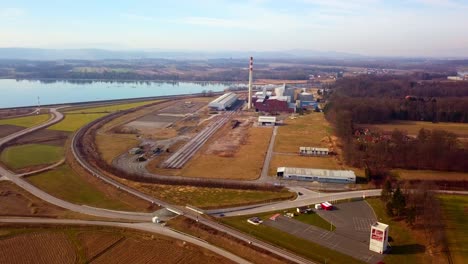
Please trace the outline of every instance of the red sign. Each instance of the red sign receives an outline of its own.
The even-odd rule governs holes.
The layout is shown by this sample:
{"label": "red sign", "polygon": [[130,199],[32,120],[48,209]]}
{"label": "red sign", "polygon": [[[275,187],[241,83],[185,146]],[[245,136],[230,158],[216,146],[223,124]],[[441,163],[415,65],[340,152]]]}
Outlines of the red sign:
{"label": "red sign", "polygon": [[383,236],[385,234],[381,231],[376,229],[372,229],[372,234],[371,238],[374,240],[376,240],[380,242],[384,241],[383,240]]}

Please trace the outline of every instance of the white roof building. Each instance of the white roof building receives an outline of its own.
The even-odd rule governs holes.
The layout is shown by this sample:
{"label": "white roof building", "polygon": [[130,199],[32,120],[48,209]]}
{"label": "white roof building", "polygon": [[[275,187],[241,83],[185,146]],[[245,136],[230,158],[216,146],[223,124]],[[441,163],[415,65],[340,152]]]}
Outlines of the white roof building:
{"label": "white roof building", "polygon": [[305,168],[283,167],[277,167],[277,176],[286,179],[294,180],[311,181],[323,182],[334,183],[356,183],[356,176],[354,172],[350,170],[333,170],[317,169]]}
{"label": "white roof building", "polygon": [[232,106],[237,100],[238,98],[237,94],[230,92],[225,94],[224,94],[221,96],[210,102],[208,105],[210,108],[214,108],[218,110],[225,110]]}

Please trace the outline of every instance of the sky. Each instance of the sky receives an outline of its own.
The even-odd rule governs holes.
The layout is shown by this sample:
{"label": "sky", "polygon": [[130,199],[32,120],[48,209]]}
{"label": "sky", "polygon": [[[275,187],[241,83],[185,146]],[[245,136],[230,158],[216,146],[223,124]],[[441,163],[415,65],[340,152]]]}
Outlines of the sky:
{"label": "sky", "polygon": [[226,51],[274,51],[297,50],[334,51],[374,56],[468,56],[468,0],[288,0],[81,0],[0,0],[0,47],[61,48],[98,48],[120,50],[138,49],[155,50]]}

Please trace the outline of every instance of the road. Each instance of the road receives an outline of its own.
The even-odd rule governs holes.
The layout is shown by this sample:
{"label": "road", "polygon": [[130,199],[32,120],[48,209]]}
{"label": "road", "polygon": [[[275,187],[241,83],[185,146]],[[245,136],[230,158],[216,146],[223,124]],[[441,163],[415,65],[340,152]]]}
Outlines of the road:
{"label": "road", "polygon": [[52,116],[49,120],[44,123],[38,125],[33,127],[27,128],[18,132],[7,136],[0,139],[0,147],[7,143],[8,142],[25,135],[35,131],[52,125],[59,122],[64,118],[63,114],[61,114],[57,109],[59,108],[50,108],[50,113]]}
{"label": "road", "polygon": [[375,190],[353,191],[344,192],[336,193],[325,193],[305,194],[299,198],[292,201],[285,201],[260,205],[254,205],[242,207],[235,208],[231,208],[219,209],[208,211],[208,213],[218,216],[222,214],[227,217],[231,216],[248,215],[266,212],[282,210],[315,204],[327,201],[331,201],[349,199],[355,198],[376,196],[380,196],[381,192],[381,189],[373,189]]}
{"label": "road", "polygon": [[27,224],[47,224],[58,225],[56,224],[65,225],[83,225],[102,226],[124,228],[134,229],[136,230],[153,233],[162,235],[187,242],[199,246],[240,264],[249,264],[250,262],[216,246],[212,245],[205,241],[176,231],[158,224],[148,223],[125,223],[101,221],[89,221],[83,220],[61,219],[37,218],[21,218],[16,217],[12,218],[0,218],[0,223],[12,223],[16,224],[20,223]]}
{"label": "road", "polygon": [[[297,263],[313,263],[313,262],[270,244],[264,242],[226,226],[220,224],[215,221],[203,217],[200,214],[186,208],[170,204],[147,195],[105,176],[88,164],[77,154],[76,148],[76,133],[72,139],[72,152],[79,163],[94,176],[117,188],[128,192],[147,201],[156,203],[178,214],[183,215],[193,220],[198,221],[212,228],[230,235],[248,243],[253,243],[257,246],[282,257]],[[41,199],[57,206],[79,213],[116,220],[137,221],[143,221],[149,223],[140,225],[147,227],[151,221],[152,214],[146,213],[141,213],[116,211],[74,204],[60,199],[49,194],[36,187],[23,179],[16,174],[4,168],[0,167],[0,175],[2,179],[6,179],[11,181],[20,187]],[[0,140],[0,146],[14,139],[56,123],[63,119],[63,115],[54,109],[52,118],[45,123],[37,126],[20,131]]]}
{"label": "road", "polygon": [[267,151],[262,169],[260,178],[256,180],[262,182],[268,182],[272,180],[270,179],[269,178],[268,173],[270,165],[271,160],[273,155],[273,151],[277,133],[278,127],[279,126],[274,126],[271,138],[270,139],[269,146]]}

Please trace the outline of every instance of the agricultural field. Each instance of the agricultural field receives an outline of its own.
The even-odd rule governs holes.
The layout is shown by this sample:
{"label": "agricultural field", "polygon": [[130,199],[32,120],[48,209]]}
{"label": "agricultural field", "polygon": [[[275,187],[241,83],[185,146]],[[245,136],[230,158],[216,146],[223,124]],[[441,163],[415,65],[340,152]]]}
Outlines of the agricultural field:
{"label": "agricultural field", "polygon": [[468,181],[468,173],[458,172],[435,171],[427,170],[413,170],[395,169],[397,170],[392,170],[400,179],[405,180],[432,180],[437,181],[435,180],[452,181]]}
{"label": "agricultural field", "polygon": [[160,100],[155,100],[151,101],[148,101],[138,102],[119,104],[112,104],[94,107],[88,108],[82,108],[74,110],[66,111],[65,112],[66,114],[70,114],[91,113],[109,113],[117,111],[126,110],[137,107],[145,105],[152,103],[158,102]]}
{"label": "agricultural field", "polygon": [[63,147],[40,144],[27,144],[25,145],[18,145],[9,147],[4,150],[1,154],[0,158],[1,162],[11,169],[16,170],[28,167],[40,165],[47,165],[55,163],[63,159],[64,151]]}
{"label": "agricultural field", "polygon": [[122,191],[116,191],[115,189],[107,190],[100,189],[98,186],[77,175],[68,165],[62,165],[54,169],[27,178],[32,184],[52,195],[70,202],[78,204],[83,204],[91,206],[117,210],[126,210],[130,211],[135,210],[139,210],[138,206],[122,199]]}
{"label": "agricultural field", "polygon": [[25,216],[48,217],[65,217],[79,214],[70,212],[66,210],[48,203],[25,191],[16,185],[8,181],[0,181],[0,216]]}
{"label": "agricultural field", "polygon": [[468,258],[468,249],[466,246],[468,242],[468,218],[467,214],[468,206],[468,196],[456,195],[441,195],[439,198],[441,202],[446,227],[445,230],[447,236],[449,249],[453,263],[465,263]]}
{"label": "agricultural field", "polygon": [[435,130],[445,130],[453,133],[463,138],[468,138],[468,124],[464,123],[445,123],[443,122],[437,123],[418,121],[395,121],[388,124],[378,124],[376,125],[372,124],[368,125],[364,124],[359,126],[371,128],[376,128],[381,130],[390,132],[396,129],[403,131],[406,131],[410,135],[417,135],[422,128],[426,129]]}
{"label": "agricultural field", "polygon": [[108,115],[105,113],[92,113],[88,114],[65,114],[65,118],[60,122],[56,124],[49,127],[48,129],[51,130],[57,130],[64,131],[73,132],[77,130],[88,123],[106,115]]}
{"label": "agricultural field", "polygon": [[4,125],[0,125],[0,138],[2,138],[11,134],[15,133],[24,129],[24,127],[16,126],[12,125],[8,125],[2,124]]}
{"label": "agricultural field", "polygon": [[75,263],[77,259],[77,255],[74,247],[71,241],[67,239],[66,233],[46,232],[37,233],[22,234],[7,238],[0,238],[0,263],[31,263],[58,264]]}
{"label": "agricultural field", "polygon": [[392,246],[392,250],[390,254],[386,254],[384,258],[384,262],[390,264],[413,263],[432,263],[436,260],[440,261],[440,259],[436,259],[428,254],[427,253],[425,247],[425,239],[423,235],[409,227],[404,222],[404,220],[396,221],[387,216],[384,203],[378,198],[371,198],[366,200],[374,211],[379,221],[389,225],[389,236],[392,240],[391,244]]}
{"label": "agricultural field", "polygon": [[74,226],[42,227],[22,227],[2,225],[2,233],[0,233],[0,263],[31,263],[44,264],[93,263],[209,263],[223,264],[232,262],[203,248],[156,234],[150,234],[132,230],[103,227],[78,227]]}
{"label": "agricultural field", "polygon": [[204,209],[228,207],[246,205],[264,202],[268,202],[280,200],[294,199],[296,194],[285,190],[276,192],[274,191],[266,191],[244,190],[233,189],[213,188],[186,186],[168,185],[148,184],[132,182],[125,182],[128,184],[148,194],[171,203],[182,205],[192,205]]}
{"label": "agricultural field", "polygon": [[[248,216],[238,216],[236,217],[222,218],[221,222],[234,228],[258,238],[262,240],[276,245],[285,249],[303,256],[313,261],[321,263],[361,263],[361,262],[351,257],[303,239],[271,227],[261,224],[257,226],[247,223]],[[271,217],[271,214],[267,215]]]}
{"label": "agricultural field", "polygon": [[46,122],[49,118],[49,114],[40,114],[38,115],[34,115],[22,117],[5,119],[0,119],[0,125],[11,125],[23,127],[32,127],[40,124]]}
{"label": "agricultural field", "polygon": [[287,261],[260,249],[248,244],[245,242],[211,228],[187,218],[179,216],[168,221],[168,226],[172,228],[199,238],[233,253],[238,256],[243,258],[253,263],[260,264],[277,264],[288,263]]}

